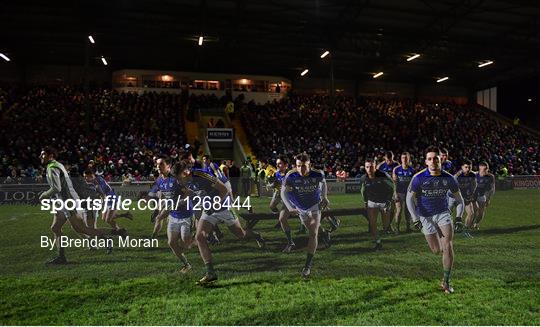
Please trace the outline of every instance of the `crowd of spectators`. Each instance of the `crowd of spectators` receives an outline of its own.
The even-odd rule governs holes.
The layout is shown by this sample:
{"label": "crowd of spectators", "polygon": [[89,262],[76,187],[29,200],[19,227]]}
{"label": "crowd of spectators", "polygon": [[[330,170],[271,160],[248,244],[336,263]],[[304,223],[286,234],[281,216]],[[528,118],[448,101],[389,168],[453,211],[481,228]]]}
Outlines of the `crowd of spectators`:
{"label": "crowd of spectators", "polygon": [[[509,175],[540,174],[539,140],[524,132],[517,126],[505,123],[474,106],[466,106],[444,103],[426,103],[403,100],[375,98],[361,98],[289,95],[289,97],[262,105],[235,99],[239,115],[257,157],[271,163],[280,155],[292,156],[303,151],[310,153],[314,166],[325,170],[328,177],[342,179],[361,176],[363,163],[366,158],[381,157],[384,152],[391,150],[397,155],[405,150],[413,154],[413,161],[418,168],[422,165],[423,149],[432,144],[449,149],[450,160],[458,164],[466,158],[474,162],[487,161],[494,172],[507,171]],[[68,164],[69,169],[82,171],[89,163],[109,181],[142,181],[154,178],[153,157],[159,153],[177,157],[185,143],[182,95],[166,93],[121,93],[108,89],[90,90],[86,101],[83,90],[72,87],[58,87],[45,87],[0,89],[0,178],[7,182],[40,181],[44,175],[38,157],[41,148],[47,144],[58,148],[61,154],[60,160]],[[218,98],[212,95],[191,95],[188,99],[190,108],[198,109],[224,107],[227,103],[226,97]]]}
{"label": "crowd of spectators", "polygon": [[466,157],[476,163],[486,160],[490,165],[493,172],[506,171],[511,175],[540,174],[539,140],[510,124],[503,122],[473,105],[458,105],[446,103],[425,103],[408,100],[393,100],[377,98],[358,98],[338,97],[333,100],[324,96],[293,96],[264,105],[247,104],[242,111],[241,118],[256,156],[273,162],[281,154],[292,158],[295,154],[304,151],[311,155],[312,163],[317,167],[324,170],[329,177],[360,177],[365,159],[377,157],[381,160],[384,152],[389,150],[394,152],[398,161],[400,152],[409,151],[417,168],[423,165],[423,150],[430,145],[435,145],[448,149],[451,158],[458,166]]}
{"label": "crowd of spectators", "polygon": [[185,143],[184,127],[180,95],[164,93],[121,93],[108,89],[99,89],[90,91],[86,102],[81,89],[65,86],[63,87],[39,87],[28,89],[14,88],[1,90],[0,127],[2,131],[0,138],[0,176],[7,182],[39,181],[44,174],[38,158],[41,148],[47,144],[58,149],[60,153],[60,160],[66,163],[70,169],[81,171],[90,163],[109,181],[144,180],[152,178],[153,156],[159,154],[165,154],[176,157]]}

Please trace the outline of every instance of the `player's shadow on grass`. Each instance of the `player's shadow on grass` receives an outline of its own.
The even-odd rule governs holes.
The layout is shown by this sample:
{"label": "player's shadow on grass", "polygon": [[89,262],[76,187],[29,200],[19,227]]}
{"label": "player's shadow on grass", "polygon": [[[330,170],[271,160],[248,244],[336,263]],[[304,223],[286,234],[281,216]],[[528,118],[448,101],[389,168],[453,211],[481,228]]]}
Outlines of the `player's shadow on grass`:
{"label": "player's shadow on grass", "polygon": [[[258,257],[244,258],[236,260],[227,260],[227,266],[231,266],[233,268],[224,267],[220,267],[219,270],[224,272],[233,273],[255,273],[262,272],[281,271],[285,271],[293,268],[299,266],[298,260],[292,260],[292,258],[274,257],[264,256],[266,257]],[[235,264],[234,265],[235,261],[236,261],[242,265]]]}
{"label": "player's shadow on grass", "polygon": [[[338,319],[345,317],[352,317],[362,313],[368,316],[372,313],[376,312],[383,306],[389,306],[396,305],[405,300],[397,297],[393,298],[389,298],[385,296],[392,289],[398,287],[398,284],[387,284],[368,289],[361,293],[356,293],[352,296],[335,300],[328,299],[327,301],[317,302],[307,299],[299,305],[292,305],[285,308],[280,306],[268,307],[263,310],[258,310],[255,312],[252,310],[246,310],[242,316],[238,317],[236,321],[231,321],[230,324],[235,325],[243,325],[247,320],[253,325],[268,325],[272,324],[279,325],[330,325],[335,324]],[[362,306],[354,305],[362,303]],[[307,306],[310,310],[305,310]]]}
{"label": "player's shadow on grass", "polygon": [[45,268],[58,268],[74,266],[78,266],[82,263],[81,262],[68,260],[66,263],[60,264],[50,264],[46,262],[42,263]]}
{"label": "player's shadow on grass", "polygon": [[[263,283],[274,283],[276,282],[272,279],[266,279],[262,278],[264,279],[241,280],[236,280],[234,281],[223,279],[209,285],[199,286],[197,287],[201,287],[209,289],[214,289],[231,288],[237,286],[259,285]],[[222,269],[220,269],[220,271],[225,271]]]}
{"label": "player's shadow on grass", "polygon": [[[357,247],[338,248],[334,247],[335,248],[329,248],[329,251],[336,255],[354,255],[363,254],[374,253],[376,252],[373,247],[359,246],[355,246]],[[384,252],[384,247],[383,250],[378,252]]]}
{"label": "player's shadow on grass", "polygon": [[[169,247],[166,242],[165,242],[156,247],[140,247],[130,248],[126,250],[130,251],[141,252],[149,252],[147,251],[156,252],[169,252],[171,251]],[[125,250],[126,249],[121,249],[121,250]]]}
{"label": "player's shadow on grass", "polygon": [[[341,244],[349,244],[369,242],[373,240],[372,239],[368,232],[350,233],[343,234],[338,231],[332,234],[332,244],[338,245]],[[398,243],[402,244],[414,240],[416,236],[421,235],[417,233],[412,233],[396,235],[392,234],[386,235],[379,233],[382,237],[383,243]]]}
{"label": "player's shadow on grass", "polygon": [[478,235],[478,236],[485,235],[492,235],[507,234],[538,229],[540,228],[540,223],[535,225],[519,226],[515,227],[505,228],[495,228],[483,230],[476,231],[472,233],[473,236]]}

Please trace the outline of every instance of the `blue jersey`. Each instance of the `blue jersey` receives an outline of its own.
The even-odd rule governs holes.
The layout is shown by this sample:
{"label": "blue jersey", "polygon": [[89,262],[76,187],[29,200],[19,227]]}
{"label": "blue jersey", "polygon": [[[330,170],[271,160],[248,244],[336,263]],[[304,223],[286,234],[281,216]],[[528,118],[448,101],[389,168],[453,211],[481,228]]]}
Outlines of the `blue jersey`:
{"label": "blue jersey", "polygon": [[466,175],[462,173],[456,177],[458,183],[460,191],[465,201],[469,202],[473,200],[477,185],[476,178],[476,174],[473,172],[468,172],[470,173]]}
{"label": "blue jersey", "polygon": [[301,175],[297,170],[289,171],[282,181],[285,185],[288,196],[288,200],[297,208],[302,210],[306,210],[318,204],[321,200],[321,189],[320,184],[324,179],[324,173],[319,170],[311,169],[309,173],[305,176]]}
{"label": "blue jersey", "polygon": [[194,164],[193,162],[193,168],[201,169],[205,168],[204,167],[203,163],[198,160],[195,160]]}
{"label": "blue jersey", "polygon": [[[192,168],[191,170],[192,180],[187,183],[187,187],[198,194],[204,202],[208,201],[213,203],[216,196],[220,196],[219,191],[213,186],[220,181],[216,176],[209,174],[207,170],[203,169]],[[227,209],[228,207],[224,205],[226,200],[230,201],[229,195],[223,199],[218,210],[214,210],[215,212],[219,212]]]}
{"label": "blue jersey", "polygon": [[453,163],[449,160],[446,160],[445,162],[441,164],[442,170],[449,172],[451,174],[455,173],[454,172],[454,167]]}
{"label": "blue jersey", "polygon": [[416,172],[414,168],[410,166],[407,169],[403,168],[404,167],[400,165],[395,168],[394,169],[393,173],[395,174],[397,178],[396,185],[396,193],[406,193],[409,185],[412,178]]}
{"label": "blue jersey", "polygon": [[107,182],[102,176],[96,176],[97,190],[98,192],[104,196],[108,196],[106,195],[112,196],[116,196],[116,194],[114,190]]}
{"label": "blue jersey", "polygon": [[183,219],[191,217],[193,213],[191,208],[187,208],[185,205],[176,207],[176,202],[181,198],[183,194],[181,186],[175,178],[170,175],[166,177],[159,176],[155,182],[154,185],[148,195],[155,197],[158,191],[161,192],[163,199],[172,199],[175,203],[175,210],[171,210],[169,214],[174,218],[179,219]]}
{"label": "blue jersey", "polygon": [[478,173],[476,176],[477,184],[477,188],[476,192],[478,196],[483,196],[493,191],[495,182],[495,176],[489,173],[483,176],[482,176]]}
{"label": "blue jersey", "polygon": [[378,170],[379,170],[388,174],[389,175],[391,175],[394,168],[400,165],[397,162],[393,161],[393,162],[389,164],[385,161],[379,166]]}
{"label": "blue jersey", "polygon": [[281,173],[278,169],[274,175],[275,180],[274,182],[274,186],[276,189],[280,189],[282,185],[282,183],[287,173]]}
{"label": "blue jersey", "polygon": [[431,175],[428,169],[423,169],[412,178],[409,188],[409,190],[415,193],[417,204],[417,209],[420,216],[429,217],[448,211],[448,206],[447,193],[450,192],[454,193],[459,191],[459,187],[455,178],[450,174],[448,172],[444,171],[437,175]]}
{"label": "blue jersey", "polygon": [[229,180],[222,171],[217,164],[212,162],[209,166],[205,166],[203,169],[204,171],[213,176],[218,178],[219,180],[225,184],[225,183],[229,181]]}

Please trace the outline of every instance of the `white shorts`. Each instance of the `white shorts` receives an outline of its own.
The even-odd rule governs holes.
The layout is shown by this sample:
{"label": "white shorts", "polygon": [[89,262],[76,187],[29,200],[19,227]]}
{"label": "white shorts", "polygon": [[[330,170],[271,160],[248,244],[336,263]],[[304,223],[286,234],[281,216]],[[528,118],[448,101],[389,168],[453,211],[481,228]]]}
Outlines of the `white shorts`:
{"label": "white shorts", "polygon": [[180,233],[182,240],[185,240],[191,233],[191,225],[192,219],[190,218],[181,219],[175,218],[169,215],[168,218],[168,226],[167,228],[169,233]]}
{"label": "white shorts", "polygon": [[476,202],[485,203],[487,201],[487,197],[484,195],[480,196],[478,196],[476,200],[478,201]]}
{"label": "white shorts", "polygon": [[215,212],[210,215],[209,215],[205,212],[204,211],[200,219],[200,220],[209,222],[209,223],[213,225],[217,225],[219,223],[223,223],[228,226],[231,226],[235,224],[238,220],[232,213],[230,210],[225,209],[219,212]]}
{"label": "white shorts", "polygon": [[381,210],[385,212],[389,210],[390,208],[390,207],[389,203],[385,202],[375,202],[368,200],[367,207],[368,208],[376,208]]}
{"label": "white shorts", "polygon": [[227,182],[223,184],[226,186],[228,192],[232,197],[232,186],[230,182],[231,181],[227,181]]}
{"label": "white shorts", "polygon": [[426,235],[436,234],[437,230],[436,226],[444,226],[452,223],[452,217],[450,212],[442,212],[444,213],[437,214],[433,216],[427,217],[419,217],[422,224],[422,232]]}
{"label": "white shorts", "polygon": [[316,204],[306,210],[305,210],[298,208],[297,209],[299,213],[299,217],[302,222],[303,223],[304,223],[311,218],[317,215],[320,219],[320,214],[321,212],[318,204]]}

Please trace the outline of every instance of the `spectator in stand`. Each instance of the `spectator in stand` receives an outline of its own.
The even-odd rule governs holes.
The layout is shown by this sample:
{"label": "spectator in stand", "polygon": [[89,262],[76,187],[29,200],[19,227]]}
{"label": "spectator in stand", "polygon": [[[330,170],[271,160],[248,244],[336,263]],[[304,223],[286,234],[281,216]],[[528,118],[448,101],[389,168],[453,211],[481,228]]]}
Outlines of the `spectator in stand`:
{"label": "spectator in stand", "polygon": [[[399,152],[408,151],[415,158],[421,158],[423,149],[434,143],[442,147],[448,148],[456,165],[460,167],[462,158],[469,158],[474,162],[489,161],[491,167],[497,170],[500,165],[507,164],[510,174],[531,174],[539,168],[539,140],[516,127],[500,121],[482,110],[477,110],[474,105],[465,106],[448,103],[440,104],[398,99],[366,98],[355,99],[344,97],[330,98],[322,96],[301,96],[293,95],[282,100],[260,105],[249,103],[242,111],[241,118],[256,156],[275,160],[275,153],[282,153],[290,157],[298,152],[305,151],[311,154],[313,166],[324,169],[330,179],[339,164],[346,172],[366,158],[381,157],[387,151]],[[368,137],[373,130],[377,131],[377,138]],[[419,161],[412,164],[418,169],[423,164]],[[280,125],[279,134],[272,126]],[[447,128],[450,124],[454,128]],[[311,135],[307,139],[304,135]]]}
{"label": "spectator in stand", "polygon": [[[86,113],[83,103],[84,94],[81,89],[67,86],[57,87],[14,88],[5,91],[4,111],[0,119],[0,127],[3,131],[0,137],[0,160],[3,177],[10,174],[9,166],[22,170],[27,166],[40,167],[35,154],[45,142],[59,148],[61,161],[77,165],[81,173],[88,163],[95,167],[97,173],[112,181],[121,181],[123,175],[130,169],[139,171],[142,179],[148,179],[152,170],[152,157],[154,153],[171,155],[179,144],[185,143],[180,102],[180,95],[173,94],[148,92],[143,94],[124,93],[108,90],[92,90],[89,94],[89,101],[93,111],[90,119],[92,130],[86,132]],[[27,179],[33,176],[36,180],[40,174],[35,174],[24,172]]]}
{"label": "spectator in stand", "polygon": [[345,182],[348,177],[348,173],[344,171],[341,167],[342,166],[338,166],[337,169],[336,173],[336,177],[338,182]]}
{"label": "spectator in stand", "polygon": [[[262,105],[252,102],[244,103],[241,95],[233,101],[256,157],[274,161],[278,153],[291,157],[296,153],[306,151],[311,155],[312,165],[325,171],[328,178],[334,178],[338,165],[345,171],[360,173],[361,162],[387,151],[412,153],[414,169],[421,169],[422,150],[429,145],[434,144],[448,149],[456,166],[460,166],[462,158],[468,158],[474,162],[487,161],[495,173],[506,167],[509,176],[536,174],[540,169],[539,139],[523,131],[520,127],[505,123],[472,105],[465,106],[448,103],[416,102],[404,99],[362,98],[312,96],[294,95]],[[84,104],[84,91],[70,86],[15,88],[0,90],[2,105],[0,120],[0,176],[9,176],[12,181],[42,178],[43,169],[33,174],[29,166],[40,167],[35,154],[45,142],[60,149],[59,161],[76,165],[81,172],[90,161],[97,173],[110,181],[120,181],[128,170],[139,172],[141,181],[150,179],[153,165],[152,157],[161,154],[172,156],[183,151],[177,147],[185,144],[182,95],[150,92],[142,94],[124,93],[106,89],[90,90],[88,97],[92,110],[90,118],[91,131],[86,131],[87,114]],[[219,98],[213,95],[183,96],[188,102],[190,110],[209,108],[225,108],[227,97]],[[378,133],[376,138],[369,137],[374,130]]]}
{"label": "spectator in stand", "polygon": [[133,178],[130,172],[128,170],[122,177],[122,186],[126,186],[131,184],[134,179]]}

